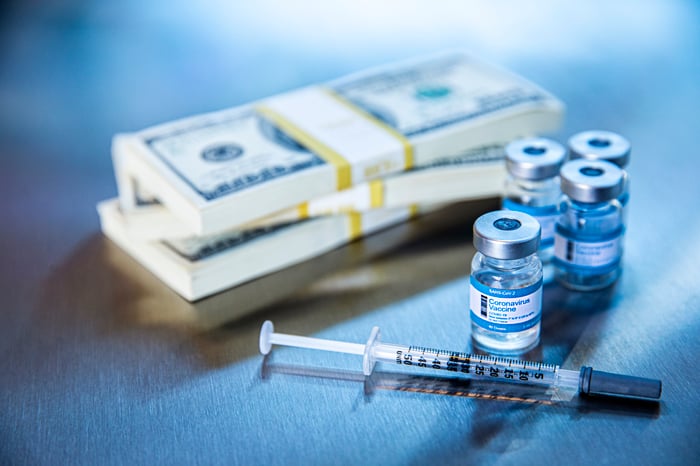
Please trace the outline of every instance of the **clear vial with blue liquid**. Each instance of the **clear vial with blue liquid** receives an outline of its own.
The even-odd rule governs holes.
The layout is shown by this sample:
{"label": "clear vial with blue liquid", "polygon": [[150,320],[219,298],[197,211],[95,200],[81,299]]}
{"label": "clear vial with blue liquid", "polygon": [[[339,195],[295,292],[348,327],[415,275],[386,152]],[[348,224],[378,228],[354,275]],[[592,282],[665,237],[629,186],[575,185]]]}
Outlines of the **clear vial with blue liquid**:
{"label": "clear vial with blue liquid", "polygon": [[627,165],[629,164],[631,152],[631,144],[626,138],[614,132],[599,130],[591,130],[578,133],[572,136],[568,141],[570,159],[603,160],[613,163],[623,170],[624,179],[622,192],[618,198],[623,210],[623,223],[627,223],[629,196],[629,176],[626,170]]}
{"label": "clear vial with blue liquid", "polygon": [[623,249],[624,226],[622,215],[622,207],[618,199],[623,190],[624,175],[621,169],[610,162],[580,159],[565,163],[560,172],[563,199],[560,205],[560,216],[555,229],[554,263],[555,267],[555,278],[566,287],[584,291],[602,289],[614,283],[620,275]]}
{"label": "clear vial with blue liquid", "polygon": [[542,264],[537,254],[541,230],[539,223],[530,215],[517,211],[501,210],[482,215],[475,222],[473,228],[473,242],[477,251],[471,263],[470,290],[469,302],[472,336],[475,346],[488,352],[496,354],[520,354],[533,348],[539,344],[542,302]]}
{"label": "clear vial with blue liquid", "polygon": [[559,214],[559,203],[561,196],[559,172],[566,158],[566,148],[557,142],[546,138],[526,138],[511,142],[506,148],[506,164],[508,175],[506,179],[505,191],[502,202],[502,208],[527,213],[538,221],[541,227],[541,239],[538,254],[543,264],[544,282],[550,282],[553,276],[553,268],[551,264],[554,242],[554,230]]}

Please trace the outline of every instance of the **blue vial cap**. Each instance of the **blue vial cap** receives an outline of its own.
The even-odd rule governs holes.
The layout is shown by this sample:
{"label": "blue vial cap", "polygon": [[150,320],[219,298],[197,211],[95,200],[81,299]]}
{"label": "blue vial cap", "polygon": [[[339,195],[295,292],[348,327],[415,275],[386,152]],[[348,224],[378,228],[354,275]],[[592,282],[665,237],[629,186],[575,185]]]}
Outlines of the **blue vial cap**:
{"label": "blue vial cap", "polygon": [[506,165],[509,172],[515,177],[530,180],[540,180],[550,178],[557,176],[566,156],[566,151],[564,147],[556,141],[545,138],[527,138],[514,141],[506,145]]}
{"label": "blue vial cap", "polygon": [[571,137],[568,142],[570,155],[570,159],[605,160],[614,164],[623,169],[629,162],[631,150],[631,144],[626,138],[614,132],[598,130],[579,132]]}
{"label": "blue vial cap", "polygon": [[539,247],[541,232],[540,224],[531,216],[522,212],[507,210],[499,210],[482,215],[475,222],[473,228],[473,243],[476,249],[484,255],[498,259],[519,259],[535,253]]}
{"label": "blue vial cap", "polygon": [[561,182],[561,191],[575,201],[586,203],[595,203],[608,201],[616,198],[622,193],[624,182],[624,172],[617,166],[609,162],[578,159],[564,164],[560,172]]}

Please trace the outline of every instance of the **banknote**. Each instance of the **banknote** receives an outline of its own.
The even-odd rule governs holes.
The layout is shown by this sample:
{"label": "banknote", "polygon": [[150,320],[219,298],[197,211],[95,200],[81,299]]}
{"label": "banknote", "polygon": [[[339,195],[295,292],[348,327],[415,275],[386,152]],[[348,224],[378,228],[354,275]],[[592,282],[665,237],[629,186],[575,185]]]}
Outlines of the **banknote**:
{"label": "banknote", "polygon": [[[361,213],[372,209],[406,207],[417,204],[451,203],[499,196],[503,188],[506,170],[503,162],[504,148],[498,144],[463,151],[453,156],[437,160],[431,163],[357,185],[254,220],[233,228],[233,230],[247,230],[286,223],[307,218],[342,213]],[[191,230],[151,194],[142,190],[136,193],[136,206],[123,217],[131,236],[144,239],[164,239],[196,236],[196,232]]]}
{"label": "banknote", "polygon": [[405,221],[417,213],[415,209],[384,209],[362,214],[344,214],[304,220],[276,226],[196,237],[156,241],[145,240],[131,236],[117,200],[111,199],[98,204],[102,231],[109,238],[171,288],[188,300],[196,300],[223,290],[310,259],[354,240]]}
{"label": "banknote", "polygon": [[113,142],[113,157],[122,208],[127,210],[136,208],[134,190],[148,192],[198,235],[222,231],[329,194],[417,166],[424,166],[469,148],[507,142],[516,137],[555,131],[561,123],[564,106],[557,98],[527,80],[464,54],[445,54],[371,70],[317,86],[312,86],[239,107],[184,119],[133,133],[116,135]]}

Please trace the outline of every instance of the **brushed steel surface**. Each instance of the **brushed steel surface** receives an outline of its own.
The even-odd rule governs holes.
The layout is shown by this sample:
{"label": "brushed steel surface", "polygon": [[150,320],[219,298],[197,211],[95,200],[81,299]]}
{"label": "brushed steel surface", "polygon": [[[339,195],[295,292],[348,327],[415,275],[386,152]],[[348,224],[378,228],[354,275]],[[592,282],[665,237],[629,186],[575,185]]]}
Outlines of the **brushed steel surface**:
{"label": "brushed steel surface", "polygon": [[[287,14],[281,3],[254,7],[194,6],[179,2],[147,7],[136,1],[108,5],[78,1],[67,4],[13,3],[0,20],[0,345],[0,464],[634,464],[698,464],[700,313],[700,192],[697,132],[700,119],[700,43],[698,5],[690,2],[590,3],[567,10],[551,3],[463,6],[448,4],[434,10],[365,12],[351,2],[343,3]],[[467,304],[472,212],[461,213],[420,233],[411,226],[385,232],[379,237],[194,304],[184,302],[99,233],[95,202],[117,194],[108,153],[111,134],[239,103],[331,78],[372,65],[450,47],[466,47],[536,81],[568,103],[568,117],[558,141],[584,129],[610,129],[632,141],[630,211],[622,277],[614,288],[594,293],[575,293],[552,284],[545,289],[541,345],[525,357],[576,369],[584,364],[607,371],[662,379],[662,402],[653,404],[586,399],[554,404],[535,389],[496,386],[413,375],[390,365],[379,365],[371,378],[362,377],[360,358],[280,347],[264,358],[257,353],[258,330],[265,319],[273,320],[278,331],[363,343],[376,324],[384,341],[471,351]],[[354,20],[367,33],[355,36],[349,33]],[[394,246],[405,234],[414,239],[409,245]],[[376,31],[369,32],[368,17],[376,17]],[[477,206],[481,211],[496,207],[489,200]],[[309,14],[319,27],[307,28]]]}

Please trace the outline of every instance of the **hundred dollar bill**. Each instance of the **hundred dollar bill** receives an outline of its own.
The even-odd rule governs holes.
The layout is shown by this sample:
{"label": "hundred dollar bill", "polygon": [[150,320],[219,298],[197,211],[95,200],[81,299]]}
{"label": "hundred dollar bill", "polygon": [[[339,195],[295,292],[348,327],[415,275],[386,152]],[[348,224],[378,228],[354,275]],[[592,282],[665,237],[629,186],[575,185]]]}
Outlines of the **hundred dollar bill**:
{"label": "hundred dollar bill", "polygon": [[[343,213],[359,213],[378,208],[407,207],[414,204],[436,204],[495,197],[501,194],[505,179],[504,148],[498,145],[468,149],[450,158],[439,159],[432,163],[360,184],[260,218],[233,228],[243,230],[264,227],[313,217]],[[137,194],[137,207],[124,215],[124,222],[132,236],[145,239],[159,239],[183,237],[197,235],[187,225],[174,215],[152,195],[141,190]]]}
{"label": "hundred dollar bill", "polygon": [[350,214],[321,217],[275,226],[243,231],[236,231],[207,236],[155,241],[145,240],[131,236],[124,216],[116,199],[99,202],[98,209],[103,233],[166,284],[187,300],[196,300],[256,278],[317,256],[363,236],[405,221],[417,212],[413,209],[392,209],[376,210],[362,215]]}
{"label": "hundred dollar bill", "polygon": [[194,232],[199,235],[221,231],[367,181],[426,164],[466,149],[496,143],[505,143],[516,137],[553,131],[561,124],[563,104],[550,94],[523,78],[463,54],[444,54],[430,58],[407,62],[361,73],[320,86],[313,86],[273,97],[253,104],[164,124],[135,133],[117,135],[113,142],[113,156],[122,209],[134,209],[134,192],[139,187],[151,193]]}

